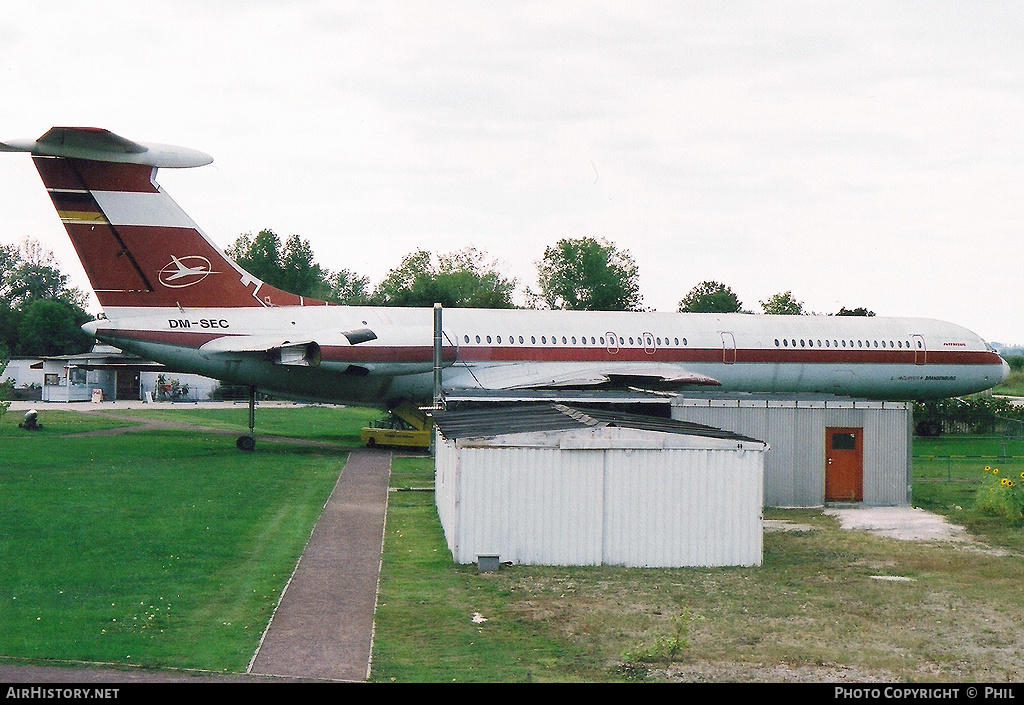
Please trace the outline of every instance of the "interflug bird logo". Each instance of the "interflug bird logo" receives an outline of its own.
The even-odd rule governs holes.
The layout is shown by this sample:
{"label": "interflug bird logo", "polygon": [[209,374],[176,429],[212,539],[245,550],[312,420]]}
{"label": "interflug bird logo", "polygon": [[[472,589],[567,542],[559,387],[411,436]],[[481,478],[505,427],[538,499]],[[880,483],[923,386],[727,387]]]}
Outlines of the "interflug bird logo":
{"label": "interflug bird logo", "polygon": [[197,284],[204,280],[208,276],[214,273],[210,262],[207,258],[197,255],[178,257],[171,255],[171,261],[160,270],[158,279],[163,286],[170,288],[183,288]]}

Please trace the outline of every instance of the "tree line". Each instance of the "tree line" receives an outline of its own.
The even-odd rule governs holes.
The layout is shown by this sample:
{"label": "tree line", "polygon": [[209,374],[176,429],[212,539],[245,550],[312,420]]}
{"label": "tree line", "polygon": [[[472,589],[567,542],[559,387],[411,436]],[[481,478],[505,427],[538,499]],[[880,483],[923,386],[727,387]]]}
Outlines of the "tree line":
{"label": "tree line", "polygon": [[[500,263],[474,247],[441,254],[419,249],[408,254],[374,287],[369,278],[346,268],[332,272],[318,263],[309,241],[295,235],[283,238],[270,229],[240,235],[225,252],[253,275],[273,286],[302,296],[348,305],[411,306],[429,307],[438,302],[446,307],[527,308],[575,310],[644,311],[637,264],[629,251],[607,241],[589,237],[563,239],[546,248],[537,264],[537,289],[526,287],[521,302],[516,302],[519,281],[502,270]],[[0,245],[0,354],[30,357],[85,353],[93,342],[79,327],[93,317],[85,311],[87,294],[69,285],[53,254],[35,240],[26,238],[20,245]],[[727,285],[707,280],[692,288],[677,306],[680,312],[747,313],[741,301]],[[802,304],[787,290],[759,303],[765,314],[796,315],[804,313]],[[843,309],[836,315],[875,315],[866,309]]]}
{"label": "tree line", "polygon": [[[439,302],[446,307],[514,308],[518,280],[505,275],[497,262],[473,247],[446,254],[437,254],[421,249],[408,254],[373,288],[369,279],[346,268],[333,273],[319,266],[307,241],[294,234],[283,241],[273,230],[263,230],[255,235],[242,234],[226,252],[249,272],[273,286],[300,295],[348,305],[429,306]],[[604,240],[586,237],[560,240],[547,248],[536,265],[538,289],[525,288],[525,307],[571,310],[643,311],[638,268],[630,252]],[[730,288],[718,282],[706,281],[695,286],[678,304],[678,312],[750,313]],[[805,313],[802,303],[788,290],[760,302],[763,314],[800,315]],[[874,316],[867,308],[843,308],[836,315]]]}
{"label": "tree line", "polygon": [[[226,253],[253,275],[278,288],[300,295],[348,305],[431,306],[437,302],[448,307],[516,308],[515,295],[520,282],[502,271],[499,263],[474,247],[440,254],[421,249],[408,253],[374,288],[369,278],[347,269],[331,272],[316,263],[310,244],[295,234],[284,240],[272,230],[263,230],[255,235],[243,234]],[[537,266],[539,290],[525,289],[526,307],[576,310],[642,310],[637,265],[629,252],[605,241],[585,237],[577,239],[565,239],[546,249]]]}

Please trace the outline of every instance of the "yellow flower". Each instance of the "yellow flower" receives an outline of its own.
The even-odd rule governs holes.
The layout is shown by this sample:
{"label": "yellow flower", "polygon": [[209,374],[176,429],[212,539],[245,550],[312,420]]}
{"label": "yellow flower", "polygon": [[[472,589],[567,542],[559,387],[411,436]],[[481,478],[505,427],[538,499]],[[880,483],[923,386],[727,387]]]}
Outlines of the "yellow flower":
{"label": "yellow flower", "polygon": [[1000,481],[1002,486],[1008,486],[1009,482],[1010,482],[1008,479],[1004,478]]}
{"label": "yellow flower", "polygon": [[991,472],[991,466],[986,465],[984,469],[985,472]]}

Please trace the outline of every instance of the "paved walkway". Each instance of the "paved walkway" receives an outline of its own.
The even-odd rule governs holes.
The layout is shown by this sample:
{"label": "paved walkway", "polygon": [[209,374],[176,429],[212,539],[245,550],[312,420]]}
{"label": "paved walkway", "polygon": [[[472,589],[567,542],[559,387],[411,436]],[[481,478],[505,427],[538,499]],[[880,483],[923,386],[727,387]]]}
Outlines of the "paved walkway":
{"label": "paved walkway", "polygon": [[359,450],[352,452],[305,549],[249,670],[250,674],[362,682],[368,676],[391,458],[390,453],[374,450]]}

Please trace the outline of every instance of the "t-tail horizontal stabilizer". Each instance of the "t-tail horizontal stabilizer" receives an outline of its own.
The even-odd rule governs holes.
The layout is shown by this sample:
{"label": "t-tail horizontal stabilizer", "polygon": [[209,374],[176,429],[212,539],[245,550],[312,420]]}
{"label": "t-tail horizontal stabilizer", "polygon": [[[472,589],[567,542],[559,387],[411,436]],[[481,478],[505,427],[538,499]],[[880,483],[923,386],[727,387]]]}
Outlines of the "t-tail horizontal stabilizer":
{"label": "t-tail horizontal stabilizer", "polygon": [[214,160],[211,156],[197,150],[169,145],[134,142],[101,128],[70,127],[54,127],[37,140],[19,139],[0,142],[0,151],[29,152],[36,156],[60,157],[119,163],[136,164],[154,167],[179,168],[195,167],[209,164]]}

